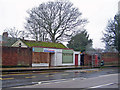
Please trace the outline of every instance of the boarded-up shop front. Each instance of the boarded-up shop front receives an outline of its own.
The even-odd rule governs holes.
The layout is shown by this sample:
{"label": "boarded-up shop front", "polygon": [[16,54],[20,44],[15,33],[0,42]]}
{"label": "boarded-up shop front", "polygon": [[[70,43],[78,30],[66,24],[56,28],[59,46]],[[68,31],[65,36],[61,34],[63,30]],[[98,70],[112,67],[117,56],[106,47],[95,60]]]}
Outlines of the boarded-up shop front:
{"label": "boarded-up shop front", "polygon": [[45,52],[43,52],[43,48],[35,47],[33,47],[32,50],[33,51],[32,54],[32,66],[49,66],[49,61],[50,63],[49,57],[50,59],[49,53]]}
{"label": "boarded-up shop front", "polygon": [[32,63],[33,66],[49,66],[49,61],[50,63],[49,57],[50,59],[49,53],[45,52],[33,52]]}
{"label": "boarded-up shop front", "polygon": [[73,54],[73,50],[67,50],[63,49],[62,52],[62,65],[74,65]]}
{"label": "boarded-up shop front", "polygon": [[33,53],[32,62],[32,66],[54,66],[55,54],[55,50],[53,49],[47,48],[33,47]]}

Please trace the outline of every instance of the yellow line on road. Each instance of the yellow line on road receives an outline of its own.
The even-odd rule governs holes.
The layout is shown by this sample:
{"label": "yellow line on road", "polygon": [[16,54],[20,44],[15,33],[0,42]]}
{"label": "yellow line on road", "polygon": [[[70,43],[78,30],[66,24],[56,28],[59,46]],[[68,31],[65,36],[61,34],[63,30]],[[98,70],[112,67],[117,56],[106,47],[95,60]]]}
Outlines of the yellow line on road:
{"label": "yellow line on road", "polygon": [[1,76],[8,76],[6,75],[0,75]]}
{"label": "yellow line on road", "polygon": [[54,73],[60,73],[58,72],[51,72]]}
{"label": "yellow line on road", "polygon": [[31,77],[24,77],[27,78],[33,78]]}
{"label": "yellow line on road", "polygon": [[48,74],[46,73],[38,73],[41,74]]}
{"label": "yellow line on road", "polygon": [[37,76],[32,76],[30,77],[24,77],[27,78],[35,78]]}
{"label": "yellow line on road", "polygon": [[64,75],[70,75],[68,74],[61,74]]}
{"label": "yellow line on road", "polygon": [[0,78],[0,80],[6,80],[13,79],[15,78]]}
{"label": "yellow line on road", "polygon": [[92,72],[94,71],[85,71],[88,73]]}
{"label": "yellow line on road", "polygon": [[47,77],[51,77],[55,75],[46,75],[48,76],[44,76]]}
{"label": "yellow line on road", "polygon": [[15,75],[21,75],[34,74],[48,74],[48,72],[43,72],[45,73],[23,73],[17,74],[19,73],[13,74],[4,74],[0,76],[2,76]]}
{"label": "yellow line on road", "polygon": [[[25,74],[5,74],[6,76],[11,75],[25,75],[30,74],[32,73],[27,73]],[[3,75],[2,74],[2,76],[3,76]]]}
{"label": "yellow line on road", "polygon": [[0,78],[1,81],[3,79],[1,78]]}
{"label": "yellow line on road", "polygon": [[[34,73],[24,73],[20,74],[5,74],[5,76],[12,75],[25,75],[32,74],[36,74]],[[3,76],[3,75],[2,74],[2,76]]]}

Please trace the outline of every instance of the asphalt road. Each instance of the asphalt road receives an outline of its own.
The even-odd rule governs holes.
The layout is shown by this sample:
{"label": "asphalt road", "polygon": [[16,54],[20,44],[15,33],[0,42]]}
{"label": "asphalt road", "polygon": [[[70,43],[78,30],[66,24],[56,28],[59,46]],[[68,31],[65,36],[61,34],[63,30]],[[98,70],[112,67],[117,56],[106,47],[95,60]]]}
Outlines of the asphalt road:
{"label": "asphalt road", "polygon": [[[117,69],[119,68],[108,68],[106,69],[91,69],[79,70],[81,69],[76,70],[72,70],[56,71],[47,71],[43,72],[39,71],[27,72],[23,72],[17,73],[19,72],[13,73],[3,73],[2,78],[0,78],[2,82],[2,86],[3,88],[14,87],[19,87],[25,85],[25,86],[27,85],[31,85],[27,87],[33,88],[33,87],[37,88],[36,87],[42,88],[42,87],[46,88],[50,86],[52,88],[57,88],[53,86],[56,86],[51,84],[52,83],[58,83],[62,85],[62,83],[68,82],[69,80],[69,83],[77,82],[75,81],[77,80],[81,81],[78,83],[80,83],[84,80],[89,80],[91,78],[100,77],[98,76],[106,75],[110,75],[118,73]],[[114,87],[118,86],[115,82],[114,80],[113,82],[115,84],[111,84]],[[116,78],[115,80],[118,79],[116,75],[112,75],[114,76],[111,78]],[[64,87],[68,85],[64,85],[59,87],[63,87],[66,88]],[[83,83],[85,84],[81,86],[87,85],[91,85],[89,84],[87,84]],[[37,86],[31,86],[33,85],[37,85],[35,84],[40,84]],[[104,82],[104,80],[103,78],[103,81],[100,82]],[[97,83],[100,84],[104,84],[102,83]],[[49,86],[45,85],[48,84],[49,84]],[[106,81],[107,81],[107,79],[105,80]],[[111,80],[113,79],[110,79],[110,81]],[[108,83],[109,83],[109,82],[105,82]],[[74,87],[76,86],[71,86]],[[112,81],[110,82],[111,83]]]}
{"label": "asphalt road", "polygon": [[104,75],[96,77],[88,78],[81,78],[83,79],[79,78],[73,79],[63,80],[59,80],[55,82],[55,81],[48,82],[43,84],[40,83],[36,85],[27,86],[19,87],[17,88],[87,88],[85,89],[94,88],[118,88],[118,77],[117,79],[118,75],[119,74],[110,74],[108,75]]}

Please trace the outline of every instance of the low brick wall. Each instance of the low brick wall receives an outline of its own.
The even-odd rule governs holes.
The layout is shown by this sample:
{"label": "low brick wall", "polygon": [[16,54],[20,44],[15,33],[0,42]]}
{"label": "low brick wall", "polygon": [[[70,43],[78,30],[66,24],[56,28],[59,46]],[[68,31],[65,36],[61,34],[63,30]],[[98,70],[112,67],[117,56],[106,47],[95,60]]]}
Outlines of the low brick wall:
{"label": "low brick wall", "polygon": [[[108,53],[101,53],[101,59],[99,60],[98,61],[98,67],[100,64],[102,59],[103,60],[104,60],[104,65],[113,65],[118,66],[118,61],[119,57],[118,59],[118,53],[110,53],[106,52]],[[85,54],[84,57],[84,65],[91,66],[92,64],[92,56],[88,54]],[[93,59],[93,65],[95,65],[95,56]]]}
{"label": "low brick wall", "polygon": [[32,49],[31,48],[27,48],[15,47],[2,47],[2,66],[31,66],[32,64]]}
{"label": "low brick wall", "polygon": [[104,64],[107,65],[118,65],[118,53],[102,53],[101,56],[101,60],[104,60]]}
{"label": "low brick wall", "polygon": [[88,54],[85,54],[84,57],[84,65],[91,66],[92,58],[92,56]]}

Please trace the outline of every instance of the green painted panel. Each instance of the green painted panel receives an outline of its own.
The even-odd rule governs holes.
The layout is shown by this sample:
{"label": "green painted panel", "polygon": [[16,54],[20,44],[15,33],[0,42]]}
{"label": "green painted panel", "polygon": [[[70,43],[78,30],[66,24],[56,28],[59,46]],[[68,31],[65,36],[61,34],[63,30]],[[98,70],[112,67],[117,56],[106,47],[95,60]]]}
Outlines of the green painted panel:
{"label": "green painted panel", "polygon": [[64,50],[63,48],[62,53],[73,53],[73,50]]}
{"label": "green painted panel", "polygon": [[69,63],[73,63],[73,54],[71,53],[63,53],[62,56],[62,63],[65,64]]}
{"label": "green painted panel", "polygon": [[33,48],[33,52],[43,52],[43,48],[39,48],[35,47]]}

